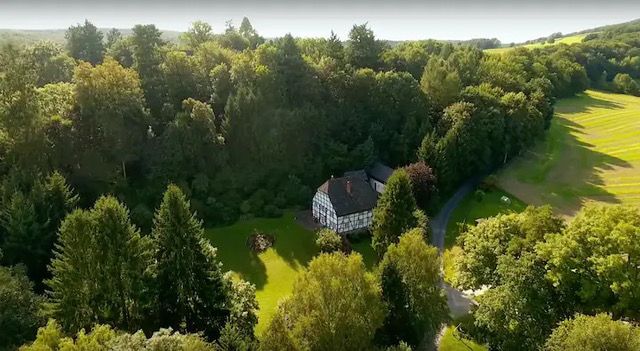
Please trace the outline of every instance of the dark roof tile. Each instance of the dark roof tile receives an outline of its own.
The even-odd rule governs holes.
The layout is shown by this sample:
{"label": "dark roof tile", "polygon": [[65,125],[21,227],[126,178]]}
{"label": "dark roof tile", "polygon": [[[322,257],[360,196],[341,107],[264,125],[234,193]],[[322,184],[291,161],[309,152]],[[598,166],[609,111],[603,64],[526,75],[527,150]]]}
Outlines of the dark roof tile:
{"label": "dark roof tile", "polygon": [[[331,178],[321,185],[318,189],[328,195],[337,216],[342,216],[354,213],[371,210],[375,207],[377,200],[377,194],[365,180],[358,176],[347,176],[339,178]],[[351,182],[351,190],[350,193],[347,189],[348,182]]]}

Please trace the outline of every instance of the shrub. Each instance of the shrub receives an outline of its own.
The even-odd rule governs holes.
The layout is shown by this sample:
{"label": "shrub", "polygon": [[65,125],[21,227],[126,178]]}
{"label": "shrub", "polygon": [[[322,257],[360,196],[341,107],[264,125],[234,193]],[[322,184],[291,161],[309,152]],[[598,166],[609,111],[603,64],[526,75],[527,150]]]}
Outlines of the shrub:
{"label": "shrub", "polygon": [[38,313],[38,310],[42,302],[42,298],[33,292],[33,283],[27,278],[25,270],[23,266],[11,267],[0,267],[0,350],[10,350],[14,349],[21,344],[35,337],[37,328],[42,321]]}
{"label": "shrub", "polygon": [[322,252],[333,252],[341,250],[342,246],[342,240],[341,236],[334,231],[328,228],[324,228],[317,232],[316,244]]}

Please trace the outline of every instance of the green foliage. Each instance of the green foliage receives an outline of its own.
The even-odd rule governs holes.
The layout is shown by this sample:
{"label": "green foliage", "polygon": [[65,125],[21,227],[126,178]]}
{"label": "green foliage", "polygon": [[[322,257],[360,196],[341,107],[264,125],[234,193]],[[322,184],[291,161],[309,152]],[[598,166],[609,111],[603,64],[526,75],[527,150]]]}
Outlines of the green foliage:
{"label": "green foliage", "polygon": [[377,337],[379,341],[385,345],[392,345],[404,341],[414,346],[418,346],[425,335],[432,336],[437,332],[438,328],[447,315],[447,306],[445,297],[440,285],[440,261],[437,248],[425,244],[423,231],[419,229],[414,229],[402,235],[398,243],[390,245],[380,265],[382,296],[389,310],[384,324]]}
{"label": "green foliage", "polygon": [[91,351],[114,350],[149,351],[212,351],[217,350],[213,345],[205,342],[199,334],[181,334],[170,329],[162,329],[156,332],[148,339],[142,331],[131,334],[118,331],[107,325],[95,324],[88,333],[83,329],[73,337],[66,337],[56,320],[49,320],[46,326],[39,329],[36,340],[32,344],[21,347],[20,351],[39,351],[43,350],[54,351]]}
{"label": "green foliage", "polygon": [[216,339],[229,315],[229,295],[214,248],[203,237],[203,229],[201,223],[190,210],[190,206],[184,195],[176,185],[170,185],[164,195],[162,203],[155,216],[152,234],[155,244],[156,285],[158,290],[158,309],[162,326],[185,332],[202,332],[210,340]]}
{"label": "green foliage", "polygon": [[229,293],[230,297],[230,314],[228,322],[223,329],[222,334],[226,332],[234,335],[239,334],[243,340],[253,340],[254,336],[254,329],[258,321],[257,312],[259,308],[256,298],[256,286],[241,279],[233,279],[229,277],[224,278],[231,281],[231,285]]}
{"label": "green foliage", "polygon": [[316,233],[316,244],[321,252],[329,253],[339,251],[342,249],[343,244],[341,236],[334,231],[328,228],[323,228]]}
{"label": "green foliage", "polygon": [[417,226],[418,222],[415,213],[417,209],[415,201],[412,191],[412,184],[405,170],[396,170],[389,178],[385,186],[385,190],[378,200],[377,205],[373,212],[373,222],[372,227],[373,237],[372,244],[377,253],[382,256],[390,244],[397,242],[401,234],[408,230]]}
{"label": "green foliage", "polygon": [[553,332],[546,342],[544,350],[551,351],[563,351],[582,350],[586,351],[607,350],[613,350],[628,351],[640,349],[640,330],[638,327],[623,321],[612,320],[611,316],[606,314],[599,314],[595,316],[588,316],[578,314],[574,318],[563,321]]}
{"label": "green foliage", "polygon": [[474,313],[475,325],[483,331],[490,344],[505,350],[517,349],[522,350],[538,350],[558,320],[566,316],[566,311],[570,309],[565,302],[545,276],[545,269],[543,261],[537,259],[534,253],[526,253],[518,258],[506,255],[500,257],[496,271],[498,284],[491,288],[478,298],[479,306]]}
{"label": "green foliage", "polygon": [[38,327],[43,321],[39,313],[43,298],[33,292],[33,283],[30,282],[23,267],[19,266],[13,267],[4,267],[0,266],[0,331],[0,350],[12,350],[23,343],[34,338]]}
{"label": "green foliage", "polygon": [[[522,213],[496,216],[485,220],[467,230],[459,240],[463,251],[457,258],[458,283],[465,287],[476,288],[486,285],[489,289],[476,299],[480,306],[474,311],[475,324],[480,334],[493,346],[504,349],[538,350],[558,322],[576,313],[610,312],[629,318],[637,318],[637,283],[635,278],[637,249],[636,244],[640,215],[636,209],[622,206],[607,206],[591,204],[584,207],[566,227],[560,218],[552,214],[549,207],[535,208],[530,207]],[[567,330],[553,338],[554,349],[563,349],[561,341],[569,338]],[[579,339],[588,345],[589,339]]]}
{"label": "green foliage", "polygon": [[50,314],[59,320],[65,330],[76,331],[97,323],[108,323],[117,328],[130,331],[135,331],[149,321],[148,317],[152,304],[151,280],[152,252],[151,239],[141,236],[137,228],[130,223],[128,210],[113,197],[101,197],[90,210],[76,210],[67,216],[61,225],[54,258],[51,264],[52,278],[46,282],[51,290]]}
{"label": "green foliage", "polygon": [[75,65],[75,61],[64,52],[62,48],[50,42],[39,42],[25,50],[26,59],[30,62],[34,70],[36,77],[36,86],[43,86],[51,83],[66,82],[70,82]]}
{"label": "green foliage", "polygon": [[74,76],[76,103],[80,112],[73,117],[74,135],[76,159],[70,158],[68,162],[79,162],[81,167],[77,167],[71,177],[80,183],[84,189],[100,193],[104,182],[110,182],[120,178],[126,181],[126,165],[138,160],[141,151],[136,146],[142,143],[147,133],[149,117],[144,108],[144,98],[137,72],[124,68],[113,59],[107,57],[103,64],[93,67],[87,63],[81,63],[76,69]]}
{"label": "green foliage", "polygon": [[505,255],[517,257],[523,252],[533,251],[536,244],[543,240],[545,234],[561,232],[564,224],[561,218],[553,214],[551,207],[528,207],[523,213],[503,214],[485,219],[475,226],[471,226],[459,237],[458,241],[465,254],[456,262],[459,272],[457,284],[466,288],[479,288],[483,285],[495,285],[500,283],[500,276],[496,274],[500,258]]}
{"label": "green foliage", "polygon": [[211,25],[205,22],[201,21],[195,21],[187,32],[182,34],[180,39],[190,48],[193,49],[206,42],[213,39],[213,34]]}
{"label": "green foliage", "polygon": [[79,24],[76,26],[70,26],[64,37],[67,39],[67,49],[72,57],[78,60],[85,61],[93,64],[97,64],[101,62],[103,58],[104,47],[103,44],[103,35],[97,28],[97,27],[87,20],[85,20],[84,24]]}
{"label": "green foliage", "polygon": [[2,185],[4,210],[0,214],[0,248],[3,253],[2,262],[11,266],[20,263],[26,266],[28,276],[34,281],[37,291],[43,291],[43,280],[50,277],[47,266],[53,256],[52,252],[56,238],[56,233],[61,222],[68,212],[74,209],[78,202],[78,198],[67,184],[63,176],[56,172],[41,180],[35,179],[33,184],[22,185],[18,179],[19,175],[14,173],[13,177],[5,180]]}
{"label": "green foliage", "polygon": [[352,350],[370,349],[375,332],[382,324],[385,315],[380,289],[371,273],[367,273],[360,255],[345,256],[338,253],[319,255],[310,262],[307,270],[300,275],[296,281],[292,295],[281,304],[268,329],[261,343],[261,348],[267,350],[275,349]]}
{"label": "green foliage", "polygon": [[458,72],[448,67],[446,62],[440,58],[434,58],[429,60],[425,68],[420,81],[422,90],[426,95],[430,96],[437,106],[444,108],[457,100],[462,88],[462,83]]}
{"label": "green foliage", "polygon": [[346,61],[356,68],[368,68],[377,69],[380,64],[380,56],[383,50],[383,43],[376,39],[372,30],[368,28],[366,23],[361,25],[354,25],[349,34],[349,42],[345,51]]}
{"label": "green foliage", "polygon": [[600,311],[609,311],[635,318],[638,318],[639,302],[635,297],[640,293],[640,283],[636,277],[637,262],[640,252],[639,238],[640,232],[640,214],[636,208],[617,206],[587,205],[576,216],[562,233],[548,235],[545,243],[539,245],[538,250],[541,256],[548,260],[549,278],[561,289],[567,292],[582,311],[589,313]]}
{"label": "green foliage", "polygon": [[629,74],[619,73],[613,78],[613,83],[614,89],[618,92],[631,95],[636,95],[636,96],[640,95],[640,83],[632,78]]}

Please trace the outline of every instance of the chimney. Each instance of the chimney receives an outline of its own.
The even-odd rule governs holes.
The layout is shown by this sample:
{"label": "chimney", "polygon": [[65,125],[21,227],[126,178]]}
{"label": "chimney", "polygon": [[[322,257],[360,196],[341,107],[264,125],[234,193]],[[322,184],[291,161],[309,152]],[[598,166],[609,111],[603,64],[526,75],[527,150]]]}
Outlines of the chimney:
{"label": "chimney", "polygon": [[350,180],[347,180],[346,185],[346,189],[348,194],[351,194],[352,186],[352,184]]}

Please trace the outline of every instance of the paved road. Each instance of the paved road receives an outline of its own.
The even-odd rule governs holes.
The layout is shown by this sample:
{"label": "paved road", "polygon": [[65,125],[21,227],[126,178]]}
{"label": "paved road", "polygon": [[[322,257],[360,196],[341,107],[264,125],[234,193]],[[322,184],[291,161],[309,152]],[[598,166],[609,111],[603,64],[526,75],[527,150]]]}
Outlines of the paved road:
{"label": "paved road", "polygon": [[[431,219],[430,223],[432,231],[432,244],[442,252],[444,249],[445,236],[448,223],[453,212],[459,205],[466,195],[473,191],[483,178],[482,176],[476,176],[464,182],[444,205],[436,216]],[[442,283],[447,296],[447,301],[450,311],[450,315],[455,318],[468,314],[474,303],[471,299],[462,292],[449,286],[446,282]]]}

